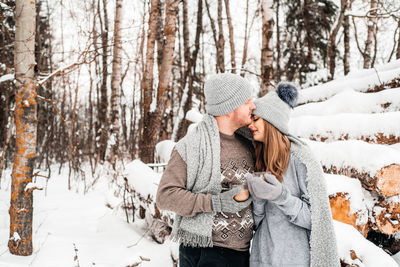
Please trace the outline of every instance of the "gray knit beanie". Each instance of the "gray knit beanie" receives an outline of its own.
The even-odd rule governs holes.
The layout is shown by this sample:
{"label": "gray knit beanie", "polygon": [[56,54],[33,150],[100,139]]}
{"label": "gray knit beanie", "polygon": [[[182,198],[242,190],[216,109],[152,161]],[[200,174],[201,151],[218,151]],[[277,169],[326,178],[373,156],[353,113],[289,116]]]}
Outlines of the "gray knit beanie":
{"label": "gray knit beanie", "polygon": [[253,112],[253,114],[262,118],[277,128],[281,132],[286,135],[289,135],[288,128],[289,117],[291,110],[296,105],[298,96],[298,92],[295,86],[289,83],[280,83],[275,91],[271,91],[264,96],[255,100],[254,103],[256,108]]}
{"label": "gray knit beanie", "polygon": [[230,73],[221,73],[215,75],[211,77],[205,82],[204,91],[206,102],[206,109],[208,114],[215,116],[219,116],[227,114],[234,110],[243,104],[246,100],[250,98],[252,93],[252,87],[250,83],[239,75]]}

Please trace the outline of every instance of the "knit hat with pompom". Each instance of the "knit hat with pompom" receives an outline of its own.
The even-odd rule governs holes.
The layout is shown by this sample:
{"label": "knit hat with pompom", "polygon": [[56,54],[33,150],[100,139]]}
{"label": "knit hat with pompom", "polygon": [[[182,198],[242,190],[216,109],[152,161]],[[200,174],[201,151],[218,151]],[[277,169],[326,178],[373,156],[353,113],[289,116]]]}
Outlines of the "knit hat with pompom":
{"label": "knit hat with pompom", "polygon": [[262,118],[267,121],[274,126],[281,132],[286,135],[290,134],[289,133],[288,125],[290,116],[291,109],[293,109],[297,102],[298,96],[298,90],[293,84],[289,83],[281,83],[277,85],[277,89],[268,93],[264,96],[255,100],[254,103],[256,108],[253,112],[253,114]]}

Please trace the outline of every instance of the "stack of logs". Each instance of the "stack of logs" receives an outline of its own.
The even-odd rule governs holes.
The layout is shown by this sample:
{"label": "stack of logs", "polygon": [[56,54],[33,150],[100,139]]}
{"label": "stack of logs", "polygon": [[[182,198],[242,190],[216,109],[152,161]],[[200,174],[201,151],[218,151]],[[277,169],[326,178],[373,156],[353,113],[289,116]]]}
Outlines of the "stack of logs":
{"label": "stack of logs", "polygon": [[[381,86],[377,86],[368,92],[341,92],[324,101],[312,103],[308,101],[294,109],[293,117],[290,123],[290,129],[294,135],[307,139],[313,151],[321,163],[325,173],[341,175],[360,180],[364,192],[369,195],[367,200],[372,203],[365,203],[368,210],[368,220],[360,224],[359,213],[350,209],[352,198],[346,190],[329,194],[330,204],[334,219],[354,226],[365,238],[373,230],[388,238],[392,235],[400,232],[400,88],[389,88]],[[347,113],[345,105],[338,105],[339,101],[353,102],[348,100],[354,95],[354,106]],[[398,85],[398,78],[388,84]],[[383,101],[383,95],[390,95],[390,102],[387,97]],[[367,98],[370,105],[361,101]],[[329,175],[330,179],[334,179],[334,175]],[[308,130],[305,124],[311,125]],[[396,248],[392,253],[398,252]],[[385,249],[390,251],[390,247]]]}

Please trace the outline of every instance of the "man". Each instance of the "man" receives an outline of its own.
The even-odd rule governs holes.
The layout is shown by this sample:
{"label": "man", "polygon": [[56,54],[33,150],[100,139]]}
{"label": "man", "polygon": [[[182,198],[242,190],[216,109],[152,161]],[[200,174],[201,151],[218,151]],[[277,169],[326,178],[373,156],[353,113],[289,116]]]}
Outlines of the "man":
{"label": "man", "polygon": [[245,173],[253,172],[254,164],[252,145],[244,137],[234,133],[238,129],[251,123],[251,115],[255,107],[251,100],[252,86],[244,79],[238,75],[226,73],[216,75],[206,81],[204,90],[206,99],[206,107],[207,113],[196,127],[177,143],[172,153],[171,158],[159,184],[156,200],[157,206],[161,209],[170,210],[176,213],[172,234],[173,238],[180,242],[179,259],[181,267],[198,266],[249,266],[249,248],[252,235],[253,218],[250,205],[251,199],[239,202],[233,198],[243,190],[245,182]]}

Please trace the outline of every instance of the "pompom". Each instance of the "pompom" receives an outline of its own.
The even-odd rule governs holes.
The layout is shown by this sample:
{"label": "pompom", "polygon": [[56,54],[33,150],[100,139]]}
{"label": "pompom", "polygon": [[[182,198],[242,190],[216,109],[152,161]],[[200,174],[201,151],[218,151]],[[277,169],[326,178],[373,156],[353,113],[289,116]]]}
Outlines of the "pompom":
{"label": "pompom", "polygon": [[296,87],[293,84],[289,83],[279,83],[278,87],[277,88],[277,93],[281,100],[285,102],[292,108],[297,104],[298,96],[298,91]]}

